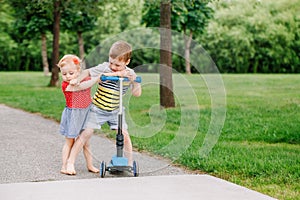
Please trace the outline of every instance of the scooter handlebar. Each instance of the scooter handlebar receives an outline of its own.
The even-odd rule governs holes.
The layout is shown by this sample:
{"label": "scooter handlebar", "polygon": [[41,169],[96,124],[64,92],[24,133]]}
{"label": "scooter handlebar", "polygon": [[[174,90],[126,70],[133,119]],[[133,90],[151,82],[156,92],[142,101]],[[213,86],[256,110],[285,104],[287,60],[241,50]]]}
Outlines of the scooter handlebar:
{"label": "scooter handlebar", "polygon": [[[114,81],[118,81],[120,77],[118,76],[108,76],[102,75],[100,78],[101,81],[108,81],[106,80]],[[138,83],[141,83],[141,77],[138,76],[134,81]],[[125,77],[123,77],[123,80],[126,81],[130,81],[129,78]]]}

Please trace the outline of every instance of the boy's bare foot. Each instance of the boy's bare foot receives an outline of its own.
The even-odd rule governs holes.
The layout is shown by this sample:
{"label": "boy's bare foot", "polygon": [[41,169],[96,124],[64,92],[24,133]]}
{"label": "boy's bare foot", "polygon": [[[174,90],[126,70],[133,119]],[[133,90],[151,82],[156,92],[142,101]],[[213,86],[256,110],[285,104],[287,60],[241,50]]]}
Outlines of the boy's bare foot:
{"label": "boy's bare foot", "polygon": [[95,173],[99,173],[100,170],[97,168],[93,166],[89,166],[87,167],[89,172]]}
{"label": "boy's bare foot", "polygon": [[66,174],[71,175],[76,175],[76,170],[75,172],[74,164],[72,164],[68,163],[67,166]]}

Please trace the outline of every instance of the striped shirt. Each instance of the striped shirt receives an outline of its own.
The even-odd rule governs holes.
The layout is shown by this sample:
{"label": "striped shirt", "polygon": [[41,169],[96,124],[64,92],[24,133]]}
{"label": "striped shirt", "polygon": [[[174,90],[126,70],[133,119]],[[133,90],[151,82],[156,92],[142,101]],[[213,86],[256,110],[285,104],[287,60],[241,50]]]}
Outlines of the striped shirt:
{"label": "striped shirt", "polygon": [[[115,110],[119,108],[119,97],[120,93],[119,82],[115,81],[105,81],[100,83],[99,82],[97,90],[94,96],[92,101],[94,105],[103,110],[110,111],[111,111]],[[101,73],[109,73],[113,71],[109,68],[109,63],[104,63],[89,69],[91,76],[96,76],[100,74]],[[123,88],[122,95],[124,95],[130,87],[130,82],[123,82]],[[135,72],[131,69],[129,68],[125,68],[130,70],[134,73]]]}

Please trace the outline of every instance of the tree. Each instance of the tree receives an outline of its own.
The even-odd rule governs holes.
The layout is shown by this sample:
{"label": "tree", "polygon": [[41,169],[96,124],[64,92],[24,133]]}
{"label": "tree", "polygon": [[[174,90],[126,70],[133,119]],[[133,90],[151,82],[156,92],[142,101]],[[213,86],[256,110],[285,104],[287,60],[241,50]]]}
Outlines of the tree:
{"label": "tree", "polygon": [[200,38],[203,42],[203,46],[207,49],[219,68],[221,72],[238,73],[296,73],[300,72],[300,58],[299,54],[300,44],[300,40],[299,36],[300,30],[300,24],[298,19],[300,2],[297,0],[280,0],[276,1],[268,0],[261,1],[253,0],[227,1],[223,0],[214,3],[215,14],[214,19],[210,22],[206,33]]}
{"label": "tree", "polygon": [[84,57],[85,52],[84,47],[84,42],[82,34],[89,31],[93,30],[96,25],[97,18],[98,12],[98,2],[93,0],[83,0],[79,1],[70,1],[67,5],[62,13],[62,28],[77,33],[78,44],[79,48],[79,56],[82,60]]}
{"label": "tree", "polygon": [[11,36],[10,32],[14,32],[12,26],[13,28],[12,24],[14,23],[14,18],[13,16],[14,10],[11,5],[7,2],[2,2],[0,5],[0,47],[1,51],[0,58],[1,62],[0,65],[0,69],[1,71],[5,71],[13,69],[17,64],[17,59],[18,55],[14,52],[19,49],[19,46]]}
{"label": "tree", "polygon": [[53,14],[54,18],[53,27],[53,37],[52,56],[52,73],[50,83],[49,85],[52,86],[58,86],[59,82],[59,70],[57,64],[59,60],[59,40],[60,28],[61,10],[61,1],[59,0],[54,0],[53,3]]}
{"label": "tree", "polygon": [[173,4],[173,16],[172,21],[173,19],[174,28],[178,31],[184,33],[185,57],[186,73],[189,74],[191,73],[190,58],[190,54],[191,42],[194,36],[197,35],[202,34],[207,26],[208,20],[212,18],[213,11],[208,5],[209,1],[189,0],[175,0]]}
{"label": "tree", "polygon": [[24,39],[31,39],[36,37],[40,37],[41,41],[41,52],[43,67],[44,75],[47,76],[49,72],[49,68],[47,52],[47,48],[46,41],[47,41],[46,34],[47,31],[51,30],[52,21],[52,7],[51,2],[53,1],[47,0],[42,1],[34,0],[26,1],[16,0],[8,1],[15,10],[15,15],[16,19],[15,24],[15,29],[18,32],[14,35],[20,35],[21,37],[19,41],[21,41]]}
{"label": "tree", "polygon": [[50,82],[50,86],[58,86],[59,77],[58,75],[59,71],[57,65],[59,58],[59,45],[60,25],[61,20],[65,28],[77,32],[79,51],[80,56],[83,60],[84,56],[84,47],[82,33],[86,31],[92,30],[95,25],[97,9],[98,2],[93,0],[75,1],[68,1],[54,0],[54,10],[53,14],[54,18],[53,29],[53,41],[52,64],[52,76]]}
{"label": "tree", "polygon": [[45,6],[50,3],[46,2],[42,3],[38,1],[36,2],[32,2],[31,6],[29,6],[29,11],[32,12],[32,17],[30,21],[26,27],[27,27],[27,34],[29,35],[40,34],[41,42],[41,52],[43,67],[43,71],[45,76],[48,76],[49,72],[49,67],[47,51],[47,41],[46,32],[49,31],[52,23],[52,17],[49,13],[49,6]]}
{"label": "tree", "polygon": [[160,6],[160,62],[160,105],[165,108],[171,107],[175,107],[174,95],[173,93],[172,70],[172,47],[171,24],[171,4],[170,0],[162,0]]}
{"label": "tree", "polygon": [[[47,42],[48,48],[43,46],[48,49],[48,57],[44,54],[44,60],[48,60],[51,69],[52,62],[51,57],[53,25],[53,0],[0,0],[2,2],[0,7],[1,11],[0,29],[3,30],[0,34],[1,45],[3,52],[0,56],[2,61],[0,65],[0,70],[22,70],[41,71],[43,66],[41,56],[41,32],[27,32],[27,28],[34,30],[40,29],[45,31],[47,38]],[[59,46],[60,52],[78,54],[78,45],[76,37],[82,31],[81,36],[82,40],[89,42],[81,43],[82,51],[89,52],[105,39],[111,36],[127,29],[132,29],[140,26],[140,13],[143,1],[137,0],[124,0],[120,1],[98,0],[67,0],[61,1],[62,7],[61,14],[62,12],[60,27],[60,37]],[[66,10],[71,8],[71,4],[74,4],[73,12],[80,15],[76,19],[78,28],[80,29],[77,35],[76,24],[73,29],[65,28],[65,15]],[[80,17],[85,25],[93,28],[93,24],[85,23],[90,20],[83,16],[81,14],[89,17],[96,16],[97,19],[96,28],[86,31],[86,29],[82,30],[80,23]],[[47,15],[43,22],[48,22],[49,27],[44,27],[43,24],[35,24],[36,21],[42,21],[43,15]],[[12,2],[16,2],[21,6],[11,6]],[[30,16],[26,15],[25,11],[33,13]],[[20,28],[14,26],[16,21]],[[30,20],[34,18],[31,22],[25,20]],[[18,19],[27,19],[22,21]]]}
{"label": "tree", "polygon": [[[190,47],[193,37],[197,36],[203,33],[208,23],[208,20],[212,18],[213,10],[207,4],[211,1],[185,0],[172,0],[171,15],[171,21],[172,23],[171,28],[180,32],[184,32],[185,48],[185,55],[186,73],[191,73],[190,60]],[[159,8],[158,4],[154,1],[145,2],[144,6],[143,11],[142,23],[144,23],[149,27],[159,27],[158,21],[159,15]]]}

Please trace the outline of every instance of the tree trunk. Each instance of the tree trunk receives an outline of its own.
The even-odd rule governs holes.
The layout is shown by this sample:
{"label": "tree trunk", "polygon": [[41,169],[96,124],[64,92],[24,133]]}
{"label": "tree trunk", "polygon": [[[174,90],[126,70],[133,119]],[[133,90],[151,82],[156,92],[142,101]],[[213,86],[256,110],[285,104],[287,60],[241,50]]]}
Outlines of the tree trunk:
{"label": "tree trunk", "polygon": [[78,38],[79,52],[80,59],[83,60],[85,54],[84,49],[84,43],[82,35],[82,32],[78,31],[77,34]]}
{"label": "tree trunk", "polygon": [[57,66],[57,64],[59,60],[59,41],[60,23],[60,19],[61,15],[60,8],[60,0],[55,0],[54,3],[54,15],[53,34],[53,43],[52,62],[52,74],[50,82],[50,86],[58,86],[59,82],[59,70]]}
{"label": "tree trunk", "polygon": [[160,29],[161,27],[160,34],[160,67],[159,71],[160,75],[160,104],[163,108],[174,107],[175,107],[175,104],[173,91],[172,72],[172,47],[171,24],[171,5],[170,0],[162,0],[160,6]]}
{"label": "tree trunk", "polygon": [[41,36],[42,47],[40,48],[42,48],[41,51],[42,58],[43,68],[44,76],[48,76],[49,74],[49,67],[47,55],[47,46],[46,42],[47,42],[46,34],[44,33],[42,33]]}
{"label": "tree trunk", "polygon": [[191,30],[190,33],[188,37],[186,35],[184,36],[185,48],[185,58],[186,72],[187,74],[191,74],[190,56],[190,47],[192,39],[193,32]]}

